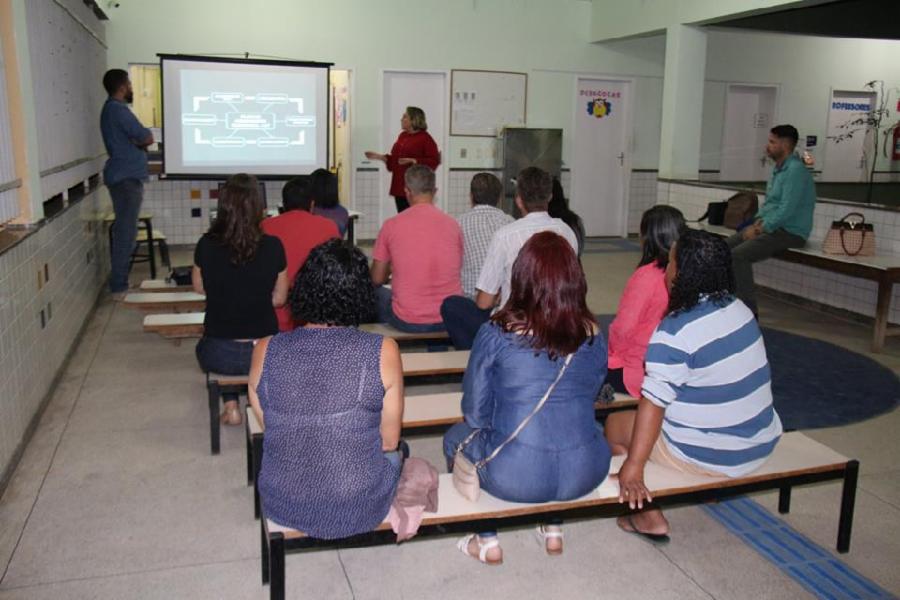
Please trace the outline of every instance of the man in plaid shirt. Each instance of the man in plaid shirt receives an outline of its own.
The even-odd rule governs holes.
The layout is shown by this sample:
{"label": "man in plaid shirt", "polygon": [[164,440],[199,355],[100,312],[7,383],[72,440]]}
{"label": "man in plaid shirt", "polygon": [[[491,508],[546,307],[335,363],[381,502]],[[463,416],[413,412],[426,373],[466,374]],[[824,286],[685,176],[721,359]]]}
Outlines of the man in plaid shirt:
{"label": "man in plaid shirt", "polygon": [[474,175],[470,185],[470,196],[472,208],[458,219],[463,234],[464,244],[464,254],[461,275],[463,292],[465,296],[474,300],[476,293],[476,283],[487,254],[489,244],[494,233],[501,227],[513,221],[512,217],[497,208],[503,190],[501,180],[489,173],[484,172]]}

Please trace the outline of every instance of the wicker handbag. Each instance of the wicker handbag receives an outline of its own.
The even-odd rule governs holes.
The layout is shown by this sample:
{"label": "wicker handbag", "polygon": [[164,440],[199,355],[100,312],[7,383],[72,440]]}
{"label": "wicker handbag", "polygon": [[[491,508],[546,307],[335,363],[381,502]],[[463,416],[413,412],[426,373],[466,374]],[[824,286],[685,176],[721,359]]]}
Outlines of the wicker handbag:
{"label": "wicker handbag", "polygon": [[823,252],[827,254],[853,256],[874,256],[876,249],[876,239],[873,224],[865,222],[865,218],[863,214],[852,211],[839,220],[833,221],[830,229],[827,234],[823,244]]}

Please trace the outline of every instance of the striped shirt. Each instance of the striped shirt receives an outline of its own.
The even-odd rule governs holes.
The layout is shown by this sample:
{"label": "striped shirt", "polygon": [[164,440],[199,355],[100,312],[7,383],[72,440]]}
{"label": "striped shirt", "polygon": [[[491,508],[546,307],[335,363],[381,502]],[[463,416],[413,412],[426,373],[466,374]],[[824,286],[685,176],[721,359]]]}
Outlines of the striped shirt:
{"label": "striped shirt", "polygon": [[461,280],[464,295],[474,299],[476,294],[476,283],[487,254],[489,244],[494,233],[503,226],[513,222],[514,218],[498,208],[488,205],[476,205],[462,215],[458,219],[463,234],[464,246],[463,264],[461,274]]}
{"label": "striped shirt", "polygon": [[712,301],[702,301],[692,309],[665,317],[652,336],[645,359],[646,369],[642,393],[649,401],[665,410],[662,432],[665,442],[674,455],[691,464],[732,477],[744,475],[758,468],[770,455],[782,432],[781,422],[773,407],[769,366],[761,333],[753,314],[741,301],[734,299],[724,306]]}

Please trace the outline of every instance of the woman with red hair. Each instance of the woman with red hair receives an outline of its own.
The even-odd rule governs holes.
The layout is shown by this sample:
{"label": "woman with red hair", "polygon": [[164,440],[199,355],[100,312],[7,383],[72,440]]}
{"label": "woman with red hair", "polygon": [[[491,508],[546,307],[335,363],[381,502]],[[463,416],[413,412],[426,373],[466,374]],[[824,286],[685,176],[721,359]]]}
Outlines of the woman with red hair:
{"label": "woman with red hair", "polygon": [[[463,383],[462,411],[465,420],[451,428],[444,437],[444,450],[449,465],[459,450],[477,469],[481,488],[495,497],[511,501],[535,503],[578,498],[592,491],[607,476],[611,453],[594,415],[594,402],[606,375],[607,348],[596,321],[586,304],[586,281],[574,250],[563,237],[548,231],[533,235],[522,248],[512,268],[511,295],[502,309],[480,328],[474,342]],[[485,531],[462,538],[457,546],[464,553],[488,564],[501,564],[503,554],[495,531]],[[559,519],[537,528],[548,554],[562,553],[562,533]]]}

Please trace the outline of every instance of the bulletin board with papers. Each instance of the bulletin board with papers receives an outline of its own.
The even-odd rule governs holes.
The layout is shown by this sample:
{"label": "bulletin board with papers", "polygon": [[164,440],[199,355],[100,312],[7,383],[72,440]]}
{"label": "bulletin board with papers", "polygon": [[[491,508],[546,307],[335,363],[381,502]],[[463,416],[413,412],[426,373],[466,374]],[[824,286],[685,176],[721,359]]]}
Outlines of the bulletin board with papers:
{"label": "bulletin board with papers", "polygon": [[527,85],[527,73],[455,69],[451,73],[451,107],[450,134],[456,136],[471,136],[494,137],[500,134],[505,127],[524,127],[526,123]]}

